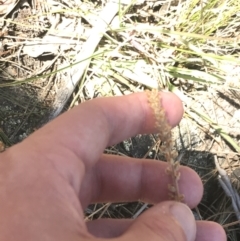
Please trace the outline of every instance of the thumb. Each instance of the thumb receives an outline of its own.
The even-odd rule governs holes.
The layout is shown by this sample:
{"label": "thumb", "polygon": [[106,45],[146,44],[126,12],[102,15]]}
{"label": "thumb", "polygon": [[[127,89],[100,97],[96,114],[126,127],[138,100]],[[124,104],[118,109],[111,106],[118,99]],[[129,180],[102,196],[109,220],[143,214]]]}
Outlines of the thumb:
{"label": "thumb", "polygon": [[122,235],[121,240],[132,241],[138,240],[147,241],[147,240],[156,241],[194,241],[196,237],[196,223],[193,215],[191,211],[185,204],[177,202],[171,201],[167,201],[159,204],[151,208],[140,216],[129,228],[126,232]]}

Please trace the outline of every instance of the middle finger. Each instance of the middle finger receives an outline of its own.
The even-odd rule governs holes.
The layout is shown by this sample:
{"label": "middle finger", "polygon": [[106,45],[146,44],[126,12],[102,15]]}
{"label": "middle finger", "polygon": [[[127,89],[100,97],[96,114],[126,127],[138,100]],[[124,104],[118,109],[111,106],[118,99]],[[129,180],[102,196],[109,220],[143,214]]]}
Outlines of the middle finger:
{"label": "middle finger", "polygon": [[[89,203],[102,202],[128,202],[135,201],[140,199],[145,202],[152,203],[157,203],[169,199],[168,183],[169,185],[171,182],[171,177],[166,173],[166,169],[169,163],[147,159],[140,159],[125,157],[110,155],[102,155],[98,163],[92,169],[87,172],[82,185],[80,194],[81,200],[85,208]],[[203,186],[200,177],[191,169],[187,167],[180,167],[180,172],[181,176],[179,182],[180,193],[184,195],[186,204],[191,208],[195,207],[201,200],[203,192]]]}

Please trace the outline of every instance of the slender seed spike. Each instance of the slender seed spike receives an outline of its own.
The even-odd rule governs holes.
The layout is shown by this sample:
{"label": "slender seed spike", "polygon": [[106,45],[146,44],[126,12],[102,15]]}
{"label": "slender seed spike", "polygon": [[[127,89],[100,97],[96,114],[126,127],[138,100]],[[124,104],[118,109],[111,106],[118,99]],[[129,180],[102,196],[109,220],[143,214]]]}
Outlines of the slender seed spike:
{"label": "slender seed spike", "polygon": [[153,91],[147,91],[146,93],[149,105],[151,107],[155,120],[155,128],[157,129],[159,138],[163,143],[161,147],[161,151],[164,153],[167,163],[168,161],[168,166],[166,170],[166,172],[170,177],[171,175],[172,183],[168,185],[169,193],[170,198],[177,201],[182,202],[184,201],[184,197],[181,193],[180,195],[179,189],[178,182],[180,178],[179,165],[180,167],[178,160],[177,162],[175,161],[177,157],[177,153],[174,149],[174,143],[172,139],[171,127],[168,123],[167,119],[166,118],[166,114],[161,104],[161,100],[162,100],[160,93],[155,89],[151,90]]}

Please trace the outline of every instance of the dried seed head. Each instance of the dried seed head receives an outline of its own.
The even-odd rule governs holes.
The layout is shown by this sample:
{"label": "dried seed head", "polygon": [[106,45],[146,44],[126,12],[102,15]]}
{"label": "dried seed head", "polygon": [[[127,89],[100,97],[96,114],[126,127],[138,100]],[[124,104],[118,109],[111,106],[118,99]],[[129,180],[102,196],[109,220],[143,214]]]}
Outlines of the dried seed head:
{"label": "dried seed head", "polygon": [[166,118],[166,114],[161,104],[161,97],[158,91],[156,89],[151,91],[147,91],[146,95],[147,93],[148,102],[153,112],[153,113],[155,120],[155,128],[157,129],[159,137],[163,143],[161,147],[161,151],[164,153],[166,160],[167,161],[169,165],[167,169],[166,168],[166,173],[171,176],[172,180],[172,184],[169,184],[168,188],[170,192],[169,194],[171,198],[177,201],[183,201],[183,197],[184,196],[179,193],[178,181],[180,178],[179,166],[179,162],[175,161],[177,157],[177,152],[173,149],[174,145],[174,143],[172,139],[171,128]]}

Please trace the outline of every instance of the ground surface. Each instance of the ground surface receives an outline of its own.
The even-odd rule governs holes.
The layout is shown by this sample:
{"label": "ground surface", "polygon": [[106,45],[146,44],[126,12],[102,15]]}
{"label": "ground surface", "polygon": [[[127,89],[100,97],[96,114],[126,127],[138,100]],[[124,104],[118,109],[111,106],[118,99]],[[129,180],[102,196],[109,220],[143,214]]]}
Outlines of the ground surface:
{"label": "ground surface", "polygon": [[[210,219],[225,225],[230,240],[237,240],[240,230],[232,222],[236,220],[230,199],[226,197],[217,180],[217,173],[214,162],[214,155],[218,156],[219,162],[229,175],[235,188],[240,191],[239,159],[240,145],[240,70],[238,37],[240,22],[236,14],[232,13],[227,22],[210,31],[207,21],[217,22],[215,15],[206,20],[206,32],[202,34],[203,28],[197,28],[198,19],[194,22],[196,17],[188,13],[188,9],[194,9],[191,1],[181,9],[178,1],[172,1],[170,6],[166,1],[137,1],[122,9],[112,23],[111,28],[104,30],[105,34],[87,55],[83,45],[91,35],[99,15],[108,3],[99,1],[84,1],[80,3],[73,1],[57,1],[53,3],[41,0],[33,2],[29,1],[19,1],[7,10],[0,6],[0,15],[3,21],[0,34],[0,140],[2,149],[17,143],[63,111],[87,100],[102,96],[123,95],[152,88],[167,89],[176,93],[183,101],[186,112],[181,124],[173,131],[177,150],[182,153],[181,164],[190,166],[199,173],[205,185],[205,195],[199,208],[194,210],[197,218]],[[129,157],[163,159],[155,136],[139,135],[110,148],[106,152],[131,156]],[[138,202],[130,204],[100,204],[91,206],[85,211],[89,219],[101,216],[108,217],[134,217],[149,206]],[[214,1],[209,1],[209,5],[201,5],[202,1],[195,1],[195,5],[207,16],[212,9],[218,9],[219,5]],[[93,56],[94,51],[98,52],[86,66],[82,65],[81,56]],[[186,20],[179,18],[178,10],[186,11],[190,20],[185,27]],[[154,27],[162,26],[158,33],[146,31],[146,23]],[[185,35],[169,34],[168,29],[182,31]],[[185,33],[198,33],[197,37],[189,36]],[[134,26],[134,30],[124,30],[130,26]],[[113,31],[117,21],[120,27]],[[229,59],[221,60],[222,55]],[[210,37],[205,40],[202,35]],[[70,81],[75,83],[69,87]],[[193,30],[187,32],[188,27]],[[136,24],[140,29],[135,28]]]}

